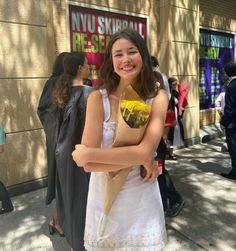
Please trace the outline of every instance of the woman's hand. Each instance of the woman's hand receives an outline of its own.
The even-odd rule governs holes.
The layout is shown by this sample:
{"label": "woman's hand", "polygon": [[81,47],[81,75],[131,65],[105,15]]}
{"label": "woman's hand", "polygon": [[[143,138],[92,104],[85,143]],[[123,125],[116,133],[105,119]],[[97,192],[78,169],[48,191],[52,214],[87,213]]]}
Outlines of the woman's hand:
{"label": "woman's hand", "polygon": [[146,169],[146,174],[144,178],[144,181],[151,181],[156,179],[160,173],[161,171],[157,161],[153,160],[150,164],[144,165],[145,171]]}
{"label": "woman's hand", "polygon": [[72,153],[73,160],[76,162],[77,166],[83,166],[87,163],[86,158],[87,147],[84,145],[79,144],[75,146],[75,150]]}

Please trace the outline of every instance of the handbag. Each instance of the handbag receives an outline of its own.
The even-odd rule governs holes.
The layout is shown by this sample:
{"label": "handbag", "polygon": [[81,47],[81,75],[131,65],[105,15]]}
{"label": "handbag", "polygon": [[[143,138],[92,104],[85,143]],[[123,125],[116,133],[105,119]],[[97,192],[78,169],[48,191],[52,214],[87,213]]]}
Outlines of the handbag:
{"label": "handbag", "polygon": [[175,112],[171,110],[168,110],[166,116],[165,127],[175,127],[177,123]]}

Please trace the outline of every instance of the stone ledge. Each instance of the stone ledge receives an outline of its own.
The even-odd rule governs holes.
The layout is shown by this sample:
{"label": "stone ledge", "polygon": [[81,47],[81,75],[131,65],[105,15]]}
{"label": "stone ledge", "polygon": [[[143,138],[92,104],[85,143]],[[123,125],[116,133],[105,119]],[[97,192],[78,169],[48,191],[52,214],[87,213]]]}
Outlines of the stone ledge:
{"label": "stone ledge", "polygon": [[47,183],[48,177],[44,177],[42,178],[26,182],[11,186],[7,187],[8,192],[10,197],[11,197],[26,193],[42,188],[47,186]]}
{"label": "stone ledge", "polygon": [[201,143],[205,143],[205,142],[209,141],[218,137],[222,137],[223,135],[223,133],[220,127],[220,125],[218,122],[217,124],[213,124],[201,127],[200,130],[200,141]]}

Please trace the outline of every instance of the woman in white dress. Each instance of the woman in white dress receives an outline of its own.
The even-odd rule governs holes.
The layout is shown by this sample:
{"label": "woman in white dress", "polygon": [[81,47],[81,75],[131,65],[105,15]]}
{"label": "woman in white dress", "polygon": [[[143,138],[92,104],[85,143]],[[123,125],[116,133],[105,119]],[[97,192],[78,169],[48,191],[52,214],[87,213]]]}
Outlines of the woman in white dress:
{"label": "woman in white dress", "polygon": [[[166,239],[165,222],[159,188],[156,178],[158,174],[158,168],[153,157],[163,133],[164,124],[168,103],[167,94],[162,90],[158,91],[153,77],[151,61],[145,41],[137,32],[131,29],[125,29],[113,35],[106,49],[104,63],[101,69],[101,83],[98,90],[92,93],[88,99],[85,127],[82,140],[82,145],[77,145],[73,157],[78,166],[83,166],[86,171],[92,172],[90,180],[86,219],[85,236],[85,248],[89,251],[157,251],[163,249]],[[143,138],[139,145],[111,148],[115,134],[120,96],[125,89],[130,84],[144,101],[152,101],[152,107],[150,119]],[[107,172],[114,171],[130,167],[133,166],[108,215],[108,220],[103,236],[99,234],[100,221],[103,214],[104,192],[104,179]],[[147,170],[145,178],[140,177],[140,164]]]}

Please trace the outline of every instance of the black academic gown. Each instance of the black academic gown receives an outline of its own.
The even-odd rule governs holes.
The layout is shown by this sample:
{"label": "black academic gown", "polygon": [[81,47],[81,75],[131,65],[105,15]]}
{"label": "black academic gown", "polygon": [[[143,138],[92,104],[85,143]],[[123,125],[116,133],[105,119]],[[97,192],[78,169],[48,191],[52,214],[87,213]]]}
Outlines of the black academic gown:
{"label": "black academic gown", "polygon": [[86,212],[87,196],[89,184],[89,174],[85,172],[83,168],[77,166],[72,157],[72,152],[75,148],[75,145],[81,143],[82,134],[84,128],[87,98],[90,93],[93,89],[87,86],[79,86],[75,87],[72,87],[72,92],[70,100],[64,111],[62,122],[59,133],[55,153],[58,176],[56,203],[59,223],[62,228],[68,242],[75,251],[83,251],[83,243]]}
{"label": "black academic gown", "polygon": [[55,189],[56,183],[56,165],[55,154],[54,154],[60,125],[61,115],[61,110],[56,106],[52,104],[52,91],[58,77],[51,76],[46,82],[42,93],[40,98],[38,107],[37,112],[45,133],[46,139],[47,160],[48,164],[48,182],[46,200],[46,204],[50,204],[55,197],[56,193]]}

